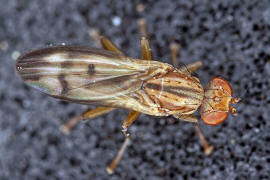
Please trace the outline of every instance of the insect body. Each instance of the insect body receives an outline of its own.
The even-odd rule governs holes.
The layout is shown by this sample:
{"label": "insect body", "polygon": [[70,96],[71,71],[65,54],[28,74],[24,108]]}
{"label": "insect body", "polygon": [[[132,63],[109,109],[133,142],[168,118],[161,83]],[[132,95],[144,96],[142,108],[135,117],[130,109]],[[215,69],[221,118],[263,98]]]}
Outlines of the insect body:
{"label": "insect body", "polygon": [[[193,113],[202,105],[201,115],[208,117],[215,109],[209,99],[204,99],[204,91],[199,79],[187,73],[175,68],[168,64],[155,61],[140,60],[127,57],[120,54],[109,51],[75,46],[56,46],[35,50],[20,56],[16,63],[16,69],[24,81],[31,86],[53,97],[84,104],[98,105],[130,109],[147,114],[157,116],[164,116],[173,115],[178,118],[185,117]],[[211,88],[205,92],[207,95],[217,92],[227,92],[227,96],[216,96],[225,100],[227,107],[230,103],[231,95],[231,89],[228,83],[224,79],[220,90],[215,85],[215,81],[223,81],[219,78],[211,81]],[[218,121],[225,120],[217,120],[219,114],[211,117]],[[221,107],[218,111],[229,111]],[[206,108],[209,112],[206,116]],[[222,89],[225,85],[227,89]]]}
{"label": "insect body", "polygon": [[[149,45],[146,38],[142,38],[141,42],[144,60],[131,58],[125,56],[108,40],[103,38],[101,42],[106,50],[97,49],[75,46],[55,46],[31,51],[19,57],[16,63],[16,68],[18,73],[27,84],[53,97],[78,103],[117,108],[124,108],[133,110],[130,115],[123,124],[124,131],[135,120],[139,112],[156,116],[167,116],[172,115],[177,118],[191,122],[197,122],[197,118],[192,115],[200,106],[200,113],[203,121],[208,124],[217,124],[225,120],[229,110],[234,114],[237,111],[229,104],[239,102],[238,98],[232,99],[232,90],[228,82],[220,78],[213,78],[204,90],[198,78],[191,75],[190,71],[192,72],[202,65],[198,62],[178,69],[166,63],[155,61],[151,61],[151,55]],[[102,108],[97,110],[97,112],[108,112],[112,109]],[[91,117],[85,113],[84,116]]]}
{"label": "insect body", "polygon": [[79,103],[125,108],[130,109],[152,115],[160,116],[188,114],[192,114],[202,103],[204,92],[199,80],[172,67],[171,65],[155,61],[138,60],[126,57],[119,54],[104,50],[90,49],[81,47],[61,46],[51,47],[38,50],[32,51],[20,57],[16,64],[18,72],[26,83],[33,87],[38,89],[43,92],[54,97]]}

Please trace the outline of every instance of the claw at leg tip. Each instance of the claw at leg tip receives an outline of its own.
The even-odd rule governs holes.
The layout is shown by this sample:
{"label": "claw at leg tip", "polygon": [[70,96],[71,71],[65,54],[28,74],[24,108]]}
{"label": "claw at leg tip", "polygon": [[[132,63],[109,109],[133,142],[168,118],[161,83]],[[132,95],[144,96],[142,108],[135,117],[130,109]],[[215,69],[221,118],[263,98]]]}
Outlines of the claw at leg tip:
{"label": "claw at leg tip", "polygon": [[206,155],[210,155],[213,151],[214,147],[212,145],[208,146],[207,148],[205,148],[204,152]]}
{"label": "claw at leg tip", "polygon": [[107,167],[106,170],[109,175],[113,174],[114,173],[113,169],[112,169],[109,167]]}
{"label": "claw at leg tip", "polygon": [[70,129],[64,125],[61,125],[59,128],[60,131],[66,135],[70,134]]}

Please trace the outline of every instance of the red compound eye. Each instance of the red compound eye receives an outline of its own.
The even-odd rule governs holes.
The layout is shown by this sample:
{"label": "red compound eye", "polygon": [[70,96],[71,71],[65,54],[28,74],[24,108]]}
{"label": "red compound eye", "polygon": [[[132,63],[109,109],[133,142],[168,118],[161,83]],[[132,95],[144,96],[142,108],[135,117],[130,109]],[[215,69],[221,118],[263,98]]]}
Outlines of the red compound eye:
{"label": "red compound eye", "polygon": [[211,125],[215,125],[219,124],[224,121],[227,117],[228,116],[228,112],[207,112],[209,113],[204,113],[204,115],[202,117],[203,122],[206,124]]}
{"label": "red compound eye", "polygon": [[221,78],[216,77],[212,79],[213,80],[209,82],[212,83],[214,83],[217,88],[222,87],[223,91],[227,93],[227,97],[228,95],[232,96],[233,94],[232,88],[231,87],[228,81],[225,80]]}

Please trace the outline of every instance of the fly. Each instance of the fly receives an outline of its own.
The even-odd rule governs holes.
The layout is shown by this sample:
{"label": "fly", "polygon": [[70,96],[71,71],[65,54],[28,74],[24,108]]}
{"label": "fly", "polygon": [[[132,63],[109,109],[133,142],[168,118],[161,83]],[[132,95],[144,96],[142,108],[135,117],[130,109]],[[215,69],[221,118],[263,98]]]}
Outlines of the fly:
{"label": "fly", "polygon": [[106,38],[100,37],[101,44],[105,50],[76,46],[55,46],[34,50],[26,53],[19,57],[16,62],[16,70],[25,83],[52,97],[81,104],[96,105],[96,109],[87,110],[81,115],[75,117],[66,124],[61,127],[62,132],[68,133],[75,124],[80,121],[96,117],[109,112],[117,108],[131,109],[130,113],[122,125],[122,131],[126,135],[126,139],[121,149],[115,159],[107,169],[109,173],[113,172],[130,140],[130,135],[127,129],[137,118],[142,113],[155,116],[173,116],[176,118],[193,123],[203,145],[206,154],[210,154],[213,150],[213,146],[209,145],[199,128],[197,124],[198,118],[192,114],[200,107],[200,114],[203,122],[210,125],[215,125],[224,121],[227,117],[229,112],[236,114],[236,109],[230,105],[238,102],[240,98],[232,98],[233,92],[231,86],[226,80],[218,77],[213,78],[204,89],[197,77],[190,75],[203,64],[199,61],[183,67],[177,68],[169,64],[156,61],[152,61],[152,57],[148,40],[144,36],[141,40],[142,56],[141,60],[125,56],[113,43]]}

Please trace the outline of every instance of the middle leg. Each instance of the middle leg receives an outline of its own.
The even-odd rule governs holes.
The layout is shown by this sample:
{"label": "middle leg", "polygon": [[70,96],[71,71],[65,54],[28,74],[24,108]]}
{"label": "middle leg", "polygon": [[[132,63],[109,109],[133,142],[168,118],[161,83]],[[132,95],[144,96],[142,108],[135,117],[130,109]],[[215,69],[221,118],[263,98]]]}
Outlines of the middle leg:
{"label": "middle leg", "polygon": [[[106,169],[109,174],[111,174],[115,171],[114,170],[118,164],[121,159],[124,152],[128,145],[131,141],[130,138],[131,136],[127,129],[139,116],[142,113],[135,111],[132,110],[124,121],[122,125],[122,131],[126,137],[124,142],[122,146],[117,155],[111,163]],[[152,57],[150,49],[149,43],[146,37],[142,37],[141,40],[142,58],[142,59],[147,60],[152,60]]]}
{"label": "middle leg", "polygon": [[[127,128],[138,118],[141,113],[136,111],[134,111],[132,110],[129,114],[127,118],[125,120],[122,125],[122,129],[123,133],[127,136],[131,136],[130,135],[127,131]],[[152,60],[152,58],[149,42],[147,38],[146,37],[142,37],[140,42],[142,51],[142,59],[147,60]]]}

